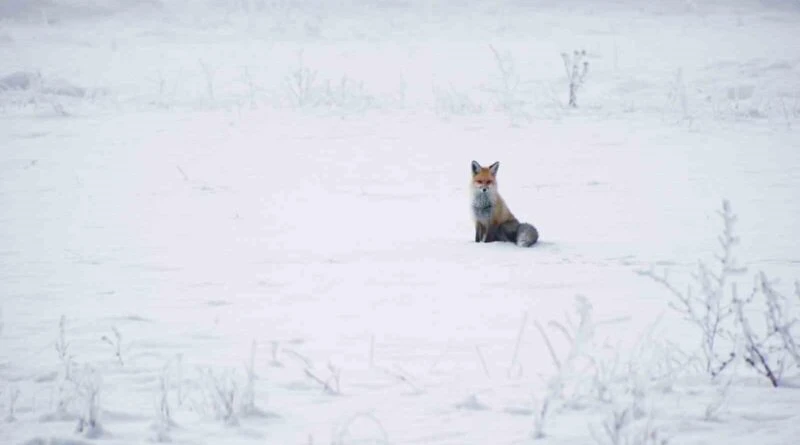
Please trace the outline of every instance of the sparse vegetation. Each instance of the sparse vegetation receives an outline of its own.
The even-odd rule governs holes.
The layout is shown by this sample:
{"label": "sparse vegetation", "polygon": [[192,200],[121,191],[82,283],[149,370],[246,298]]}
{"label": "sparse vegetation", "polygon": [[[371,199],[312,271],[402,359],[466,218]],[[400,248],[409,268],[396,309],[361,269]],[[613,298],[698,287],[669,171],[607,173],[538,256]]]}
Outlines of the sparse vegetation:
{"label": "sparse vegetation", "polygon": [[16,414],[16,405],[20,395],[20,391],[16,386],[12,386],[8,392],[8,402],[7,413],[4,419],[5,422],[9,423],[17,421]]}
{"label": "sparse vegetation", "polygon": [[527,110],[529,99],[532,93],[528,82],[523,81],[513,57],[510,53],[502,53],[490,44],[490,49],[493,55],[498,74],[495,81],[486,88],[493,95],[495,108],[508,116],[512,125],[517,126],[522,122],[530,122],[533,118]]}
{"label": "sparse vegetation", "polygon": [[255,369],[257,345],[256,341],[254,339],[251,345],[250,357],[245,366],[245,370],[246,380],[241,399],[240,406],[240,410],[243,416],[264,416],[266,413],[256,406],[256,382],[258,379]]}
{"label": "sparse vegetation", "polygon": [[304,64],[303,53],[301,50],[298,55],[298,63],[290,73],[285,77],[285,87],[291,104],[299,108],[307,107],[316,105],[319,101],[320,87],[317,82],[317,71],[310,68]]}
{"label": "sparse vegetation", "polygon": [[565,52],[561,54],[563,60],[568,82],[569,96],[568,103],[569,107],[577,108],[577,93],[584,83],[588,72],[588,63],[585,50],[575,50],[571,55]]}
{"label": "sparse vegetation", "polygon": [[100,397],[102,385],[102,376],[92,367],[87,365],[77,377],[75,382],[79,402],[81,405],[76,428],[76,432],[83,434],[86,438],[99,438],[103,436],[104,430],[100,422],[99,416],[100,412]]}
{"label": "sparse vegetation", "polygon": [[[734,248],[740,240],[733,234],[736,218],[727,199],[718,213],[723,222],[723,232],[719,238],[720,252],[715,256],[716,264],[713,268],[701,261],[692,277],[693,283],[684,292],[673,284],[666,273],[659,275],[652,270],[639,272],[664,286],[673,297],[670,307],[682,314],[699,332],[700,348],[705,370],[714,380],[738,359],[742,360],[758,373],[768,379],[772,386],[779,386],[787,364],[793,363],[796,370],[800,364],[796,336],[793,330],[799,319],[793,312],[788,299],[776,291],[765,275],[761,273],[755,277],[755,284],[749,296],[744,298],[740,296],[735,278],[746,273],[746,269],[739,266],[733,254]],[[747,307],[759,299],[764,306],[762,310],[748,311]],[[755,328],[755,324],[763,325],[762,329]]]}
{"label": "sparse vegetation", "polygon": [[154,433],[153,440],[157,442],[171,442],[169,433],[174,424],[171,407],[169,399],[169,380],[165,372],[159,378],[159,395],[156,405],[156,421],[152,427]]}
{"label": "sparse vegetation", "polygon": [[[158,380],[158,392],[154,404],[156,416],[155,422],[150,426],[153,433],[152,440],[161,443],[172,441],[170,434],[171,430],[177,425],[173,418],[174,408],[173,399],[177,398],[178,406],[183,403],[181,391],[182,384],[181,378],[182,361],[180,355],[169,361],[162,367]],[[170,397],[172,392],[177,392],[177,397]]]}
{"label": "sparse vegetation", "polygon": [[592,306],[588,299],[582,296],[575,296],[576,312],[579,318],[576,326],[572,321],[568,314],[563,323],[551,319],[548,325],[562,336],[568,347],[566,354],[560,356],[550,336],[542,325],[537,320],[535,324],[546,346],[555,370],[552,375],[545,379],[546,384],[545,395],[536,398],[534,413],[534,428],[533,435],[536,439],[545,437],[545,429],[550,413],[560,407],[556,405],[573,406],[584,396],[580,383],[583,371],[591,362],[589,352],[591,345],[594,340],[596,325],[592,316]]}
{"label": "sparse vegetation", "polygon": [[[345,445],[353,443],[370,443],[386,445],[390,444],[388,433],[381,422],[373,413],[366,413],[359,413],[352,416],[336,428],[331,444],[334,445]],[[355,438],[353,430],[356,423],[360,423],[371,426],[373,431],[366,434],[357,435]]]}
{"label": "sparse vegetation", "polygon": [[[551,10],[545,3],[408,0],[337,2],[281,0],[0,0],[0,214],[0,438],[16,445],[86,445],[93,442],[266,443],[350,445],[453,442],[627,445],[746,442],[783,443],[791,432],[800,373],[800,283],[781,281],[797,262],[797,121],[800,116],[800,57],[785,37],[797,34],[789,18],[763,12],[741,19],[750,2],[737,3],[734,20],[715,4],[697,9],[684,23],[670,2],[648,18],[644,1],[630,14],[580,2]],[[542,243],[527,253],[458,241],[469,227],[455,200],[465,187],[459,157],[496,157],[517,171],[515,184],[502,185],[549,228]],[[715,255],[687,265],[708,247],[696,236],[708,213],[696,210],[721,191],[737,195],[750,214],[740,224],[726,200],[719,212],[721,234]],[[652,259],[658,266],[637,276],[629,272]],[[9,18],[9,4],[32,15]]]}
{"label": "sparse vegetation", "polygon": [[[793,312],[788,298],[778,292],[765,274],[762,272],[756,275],[753,290],[748,298],[735,298],[734,303],[736,310],[736,321],[740,329],[743,342],[743,357],[746,364],[759,374],[768,379],[772,386],[777,387],[781,385],[784,372],[789,368],[800,371],[800,350],[797,345],[800,340],[800,334],[795,334],[800,320]],[[764,322],[761,329],[756,328],[750,314],[757,314],[762,311]],[[765,306],[760,310],[748,311],[747,306],[758,301]]]}
{"label": "sparse vegetation", "polygon": [[55,414],[52,417],[56,420],[63,420],[73,418],[69,411],[70,405],[74,403],[76,398],[76,382],[73,377],[75,364],[73,360],[73,356],[70,350],[70,344],[66,338],[66,318],[63,314],[59,319],[58,334],[55,344],[55,349],[57,353],[60,364],[61,370],[57,379],[57,397]]}
{"label": "sparse vegetation", "polygon": [[679,114],[678,122],[692,123],[692,118],[689,101],[688,87],[684,76],[682,68],[678,68],[675,73],[674,81],[669,85],[668,100],[666,109],[671,111],[677,109]]}
{"label": "sparse vegetation", "polygon": [[475,115],[483,113],[485,109],[483,105],[477,100],[470,96],[469,92],[456,89],[451,83],[446,87],[438,87],[434,86],[433,90],[435,103],[435,110],[441,117]]}
{"label": "sparse vegetation", "polygon": [[216,69],[207,62],[202,59],[199,59],[199,64],[201,68],[204,78],[205,82],[205,87],[209,103],[214,103],[215,99],[215,75]]}
{"label": "sparse vegetation", "polygon": [[241,395],[239,385],[236,379],[235,372],[231,371],[224,371],[216,372],[207,367],[203,372],[206,398],[206,402],[211,408],[215,418],[222,421],[229,426],[235,426],[239,424],[239,420],[237,412],[237,403]]}
{"label": "sparse vegetation", "polygon": [[120,366],[124,366],[124,363],[122,355],[122,336],[120,332],[116,327],[112,327],[113,338],[109,337],[105,335],[101,337],[101,340],[111,346],[113,350],[115,356]]}
{"label": "sparse vegetation", "polygon": [[329,362],[327,368],[328,376],[324,377],[317,374],[320,374],[312,367],[308,367],[304,369],[304,372],[307,377],[321,386],[326,393],[333,395],[341,395],[340,383],[341,369]]}
{"label": "sparse vegetation", "polygon": [[667,273],[659,274],[652,270],[638,272],[652,279],[666,288],[674,298],[668,305],[688,320],[700,333],[699,339],[705,370],[713,379],[726,369],[736,358],[736,344],[739,334],[733,324],[735,320],[735,283],[731,282],[734,277],[743,275],[747,270],[737,265],[733,252],[739,240],[734,234],[734,226],[737,218],[732,212],[729,203],[725,201],[719,214],[723,221],[723,233],[719,240],[721,251],[716,257],[716,266],[712,269],[703,262],[699,263],[696,271],[692,275],[693,284],[688,286],[686,291],[681,290],[671,282]]}
{"label": "sparse vegetation", "polygon": [[63,314],[59,320],[58,336],[55,345],[55,349],[62,367],[64,380],[70,380],[71,378],[72,361],[73,357],[69,351],[69,344],[66,339],[66,318]]}

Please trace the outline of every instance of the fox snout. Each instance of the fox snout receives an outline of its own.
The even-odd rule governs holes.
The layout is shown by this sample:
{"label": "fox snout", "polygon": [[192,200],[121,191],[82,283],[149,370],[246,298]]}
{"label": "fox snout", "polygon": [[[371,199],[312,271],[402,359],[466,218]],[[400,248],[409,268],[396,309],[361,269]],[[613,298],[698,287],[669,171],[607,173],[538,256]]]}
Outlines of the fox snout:
{"label": "fox snout", "polygon": [[491,190],[489,185],[476,183],[474,186],[475,186],[475,191],[478,193],[487,193]]}
{"label": "fox snout", "polygon": [[476,182],[472,184],[474,185],[473,191],[476,197],[483,198],[491,200],[495,197],[497,193],[494,184],[480,183]]}

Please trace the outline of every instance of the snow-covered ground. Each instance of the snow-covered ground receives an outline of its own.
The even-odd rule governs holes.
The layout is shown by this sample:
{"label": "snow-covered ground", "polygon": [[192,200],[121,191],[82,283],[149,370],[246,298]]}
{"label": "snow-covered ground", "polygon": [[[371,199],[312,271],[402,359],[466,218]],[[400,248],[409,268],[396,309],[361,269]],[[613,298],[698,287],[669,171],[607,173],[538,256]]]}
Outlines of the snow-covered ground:
{"label": "snow-covered ground", "polygon": [[[447,2],[192,2],[82,2],[29,2],[0,10],[0,158],[0,444],[141,443],[157,439],[189,444],[505,444],[668,443],[791,444],[800,434],[798,368],[788,359],[782,388],[775,389],[740,359],[712,382],[692,358],[701,356],[699,331],[668,306],[677,300],[666,288],[637,272],[655,268],[683,291],[698,261],[713,265],[723,227],[722,202],[727,199],[737,217],[735,259],[748,270],[737,278],[744,295],[760,270],[773,279],[796,316],[799,303],[793,284],[800,276],[800,46],[800,7],[791,2],[625,2],[552,4]],[[484,164],[500,160],[499,189],[518,218],[537,225],[542,241],[528,250],[505,244],[474,244],[469,211],[469,163],[474,159]],[[561,53],[585,48],[589,69],[575,109],[567,108],[567,82]],[[571,346],[551,320],[578,322],[582,306],[585,323]],[[623,418],[617,442],[602,427],[615,416]],[[100,426],[75,431],[93,408]],[[563,367],[558,371],[540,328],[546,332]]]}

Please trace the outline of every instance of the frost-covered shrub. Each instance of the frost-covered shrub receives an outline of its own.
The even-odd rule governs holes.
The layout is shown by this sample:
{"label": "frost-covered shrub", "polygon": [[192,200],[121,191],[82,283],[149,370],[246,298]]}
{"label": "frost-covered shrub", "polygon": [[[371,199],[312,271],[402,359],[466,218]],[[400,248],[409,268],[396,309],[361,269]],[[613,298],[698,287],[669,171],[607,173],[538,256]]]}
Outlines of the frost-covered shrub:
{"label": "frost-covered shrub", "polygon": [[[781,386],[783,374],[787,369],[800,370],[800,330],[797,326],[800,322],[796,312],[797,303],[792,304],[788,298],[777,291],[774,285],[762,271],[756,277],[752,293],[748,298],[736,298],[736,319],[742,335],[744,361],[755,371],[769,380],[773,387]],[[764,322],[757,325],[751,320],[751,313],[746,307],[754,303],[764,304],[761,308],[764,316]],[[758,308],[754,311],[759,312]]]}
{"label": "frost-covered shrub", "polygon": [[535,324],[540,333],[556,370],[546,380],[544,394],[536,398],[534,406],[534,423],[533,438],[545,438],[545,431],[548,419],[552,412],[562,406],[571,406],[576,404],[589,393],[582,383],[585,379],[584,371],[593,363],[589,353],[593,347],[596,325],[593,316],[592,305],[586,297],[578,295],[575,302],[578,320],[575,324],[568,315],[563,322],[552,320],[547,324],[551,329],[560,335],[567,344],[566,353],[559,354],[552,339],[545,329],[538,321]]}
{"label": "frost-covered shrub", "polygon": [[522,121],[529,122],[532,118],[527,110],[532,94],[529,83],[523,81],[513,57],[510,53],[502,53],[490,45],[498,73],[494,80],[486,89],[492,95],[495,108],[508,116],[512,125],[517,125]]}
{"label": "frost-covered shrub", "polygon": [[371,92],[363,81],[352,78],[346,75],[337,78],[325,77],[317,70],[306,65],[301,52],[298,58],[298,64],[287,73],[284,78],[282,95],[291,107],[302,109],[318,109],[331,111],[338,114],[360,113],[372,109],[381,108],[387,100]]}
{"label": "frost-covered shrub", "polygon": [[670,307],[679,313],[692,324],[698,333],[697,339],[706,371],[712,378],[716,377],[726,369],[736,358],[736,343],[738,339],[738,331],[735,325],[735,288],[732,282],[733,278],[744,273],[745,269],[738,266],[733,251],[739,240],[734,234],[734,226],[737,218],[732,212],[728,202],[724,200],[722,209],[719,214],[723,221],[723,233],[719,240],[721,252],[716,255],[716,261],[712,268],[701,260],[692,276],[692,282],[683,290],[672,283],[666,271],[659,275],[653,270],[639,272],[665,287],[673,297],[669,303]]}
{"label": "frost-covered shrub", "polygon": [[95,369],[87,365],[76,377],[76,386],[80,407],[76,432],[80,433],[89,438],[98,438],[103,436],[104,431],[99,419],[100,409],[100,397],[102,385],[102,377]]}
{"label": "frost-covered shrub", "polygon": [[564,64],[568,81],[569,95],[568,105],[573,108],[577,108],[577,94],[579,90],[583,85],[588,71],[588,61],[585,60],[586,54],[586,50],[575,50],[572,55],[565,53],[561,54]]}
{"label": "frost-covered shrub", "polygon": [[785,370],[800,371],[800,330],[796,327],[800,320],[797,311],[797,303],[780,293],[763,272],[755,276],[755,283],[748,297],[741,296],[734,278],[745,273],[746,269],[738,266],[732,252],[739,240],[734,234],[734,224],[737,219],[726,199],[719,213],[723,221],[723,232],[719,238],[720,250],[715,256],[716,260],[713,268],[701,261],[692,276],[692,282],[682,291],[671,281],[666,273],[659,275],[652,270],[639,273],[651,278],[665,287],[673,297],[669,305],[687,319],[696,329],[699,348],[705,371],[714,379],[720,375],[737,360],[741,360],[760,375],[768,379],[771,385],[780,386]]}
{"label": "frost-covered shrub", "polygon": [[447,88],[434,87],[433,89],[435,104],[435,110],[437,114],[443,117],[473,115],[483,113],[485,109],[482,103],[472,98],[468,92],[457,90],[451,83]]}

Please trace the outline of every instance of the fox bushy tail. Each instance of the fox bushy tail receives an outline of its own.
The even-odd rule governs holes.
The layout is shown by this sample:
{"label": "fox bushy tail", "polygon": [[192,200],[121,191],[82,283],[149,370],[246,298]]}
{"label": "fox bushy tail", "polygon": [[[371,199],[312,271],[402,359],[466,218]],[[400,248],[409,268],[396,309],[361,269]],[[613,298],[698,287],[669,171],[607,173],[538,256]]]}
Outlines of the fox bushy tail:
{"label": "fox bushy tail", "polygon": [[538,230],[532,224],[526,223],[520,223],[515,219],[506,222],[497,227],[497,229],[490,234],[490,239],[500,241],[511,242],[521,247],[530,247],[538,241],[539,237]]}
{"label": "fox bushy tail", "polygon": [[532,246],[534,244],[538,241],[539,235],[538,231],[533,225],[526,223],[520,223],[517,229],[516,238],[516,242],[517,246],[526,247]]}

